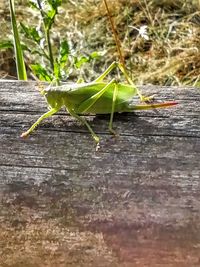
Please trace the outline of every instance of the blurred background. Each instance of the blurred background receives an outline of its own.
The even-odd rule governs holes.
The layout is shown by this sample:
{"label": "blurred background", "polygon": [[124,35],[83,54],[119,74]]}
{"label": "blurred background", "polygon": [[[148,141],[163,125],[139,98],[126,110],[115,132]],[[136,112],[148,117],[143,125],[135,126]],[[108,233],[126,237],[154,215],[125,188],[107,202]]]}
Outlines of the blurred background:
{"label": "blurred background", "polygon": [[[117,30],[121,44],[122,51],[125,59],[126,66],[133,80],[138,84],[181,85],[200,86],[200,0],[153,0],[149,1],[145,0],[108,0],[109,9]],[[65,48],[67,52],[67,60],[65,60],[65,66],[62,70],[64,73],[63,80],[75,81],[81,78],[88,82],[92,80],[102,73],[109,64],[118,59],[116,46],[104,4],[102,0],[63,0],[59,5],[55,19],[50,31],[52,48],[55,58],[60,56],[57,50],[61,42],[60,40],[65,41]],[[40,52],[40,48],[46,49],[42,35],[42,20],[40,12],[34,6],[38,1],[18,0],[15,4],[16,17],[19,29],[21,42],[24,47],[24,54],[26,66],[29,73],[29,78],[35,78],[38,74],[30,75],[33,71],[31,64],[39,64],[48,70],[48,63]],[[13,39],[10,20],[9,2],[0,0],[0,78],[12,78],[16,77],[16,71],[13,47]],[[27,29],[35,28],[37,33],[40,37],[40,41],[37,43],[34,36],[28,36]],[[44,11],[48,9],[49,1],[40,1],[43,5]]]}

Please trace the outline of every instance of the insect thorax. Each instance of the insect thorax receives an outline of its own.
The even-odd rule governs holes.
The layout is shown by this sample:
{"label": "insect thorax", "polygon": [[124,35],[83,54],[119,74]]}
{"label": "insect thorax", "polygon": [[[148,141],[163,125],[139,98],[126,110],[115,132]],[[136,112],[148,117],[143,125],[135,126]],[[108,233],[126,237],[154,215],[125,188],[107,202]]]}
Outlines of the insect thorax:
{"label": "insect thorax", "polygon": [[45,90],[45,95],[44,95],[48,104],[51,108],[62,107],[63,105],[63,99],[62,94],[64,94],[60,91],[53,90],[49,89],[51,90]]}

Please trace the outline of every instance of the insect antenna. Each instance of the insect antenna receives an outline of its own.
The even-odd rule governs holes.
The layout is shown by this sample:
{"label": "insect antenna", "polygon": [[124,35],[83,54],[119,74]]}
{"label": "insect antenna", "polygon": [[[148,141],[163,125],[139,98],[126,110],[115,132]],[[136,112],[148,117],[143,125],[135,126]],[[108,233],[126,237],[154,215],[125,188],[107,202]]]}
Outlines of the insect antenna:
{"label": "insect antenna", "polygon": [[107,0],[103,0],[106,8],[107,13],[111,26],[112,31],[114,38],[116,46],[119,59],[119,62],[123,70],[123,72],[125,76],[126,81],[130,84],[132,84],[132,82],[130,78],[129,77],[127,69],[126,69],[124,56],[122,52],[121,43],[118,32],[117,32],[114,21],[111,15],[111,13],[108,6]]}
{"label": "insect antenna", "polygon": [[103,0],[106,8],[107,13],[111,26],[111,27],[113,34],[117,50],[119,58],[119,60],[124,69],[125,69],[125,60],[122,52],[121,45],[121,44],[118,33],[116,29],[115,24],[110,12],[108,5],[107,0]]}

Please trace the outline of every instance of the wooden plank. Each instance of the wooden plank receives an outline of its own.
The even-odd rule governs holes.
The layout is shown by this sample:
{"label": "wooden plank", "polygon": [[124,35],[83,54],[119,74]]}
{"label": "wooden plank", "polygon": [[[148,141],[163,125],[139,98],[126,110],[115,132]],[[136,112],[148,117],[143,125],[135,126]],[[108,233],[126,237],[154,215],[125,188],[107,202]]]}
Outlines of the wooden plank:
{"label": "wooden plank", "polygon": [[20,139],[20,134],[32,124],[46,109],[45,102],[36,89],[34,82],[0,81],[0,205],[0,266],[4,267],[83,266],[121,267],[144,266],[152,267],[159,266],[200,266],[200,163],[200,94],[197,88],[144,87],[143,91],[149,94],[157,93],[159,100],[177,99],[179,106],[166,110],[138,112],[137,114],[117,114],[114,125],[119,135],[116,139],[109,136],[108,127],[108,116],[94,116],[88,117],[94,130],[101,136],[101,148],[96,153],[94,143],[86,129],[63,111],[43,122],[29,139]]}

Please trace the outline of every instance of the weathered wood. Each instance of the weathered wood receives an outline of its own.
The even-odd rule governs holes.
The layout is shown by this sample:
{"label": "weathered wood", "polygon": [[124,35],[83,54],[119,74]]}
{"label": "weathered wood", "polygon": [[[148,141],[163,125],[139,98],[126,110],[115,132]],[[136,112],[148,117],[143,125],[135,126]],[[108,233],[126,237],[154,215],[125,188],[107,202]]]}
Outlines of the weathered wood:
{"label": "weathered wood", "polygon": [[46,109],[46,103],[35,88],[35,82],[1,81],[0,86],[0,223],[0,267],[87,266],[103,267],[114,266],[119,267],[192,266],[200,266],[200,134],[200,91],[196,88],[169,88],[145,87],[143,91],[149,94],[158,93],[158,99],[167,100],[175,98],[180,104],[176,107],[164,110],[139,112],[135,114],[124,114],[116,115],[114,125],[120,136],[116,138],[110,137],[107,126],[109,119],[105,116],[89,117],[94,130],[101,136],[101,149],[96,153],[93,141],[85,128],[63,112],[44,121],[28,139],[21,139],[20,134],[30,126]]}

